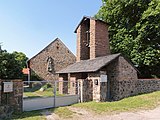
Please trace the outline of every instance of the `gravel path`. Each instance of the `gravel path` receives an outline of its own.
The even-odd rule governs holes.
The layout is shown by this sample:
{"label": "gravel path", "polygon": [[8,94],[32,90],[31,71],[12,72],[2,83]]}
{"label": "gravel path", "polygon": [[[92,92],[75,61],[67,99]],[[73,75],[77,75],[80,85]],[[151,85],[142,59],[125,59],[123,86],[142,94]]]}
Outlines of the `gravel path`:
{"label": "gravel path", "polygon": [[[68,107],[68,109],[69,109],[75,113],[74,117],[66,120],[160,120],[160,107],[158,107],[152,110],[145,110],[137,112],[123,112],[118,114],[110,115],[96,115],[90,111],[89,111],[82,109],[74,107]],[[46,115],[47,120],[64,120],[60,118],[59,118],[56,114],[45,111],[44,110],[43,115]]]}
{"label": "gravel path", "polygon": [[107,120],[105,119],[110,120],[160,120],[160,107],[157,108],[152,110],[148,110],[136,112],[124,112],[114,115],[110,116],[106,115],[108,116],[102,116],[99,118],[94,119],[97,120]]}

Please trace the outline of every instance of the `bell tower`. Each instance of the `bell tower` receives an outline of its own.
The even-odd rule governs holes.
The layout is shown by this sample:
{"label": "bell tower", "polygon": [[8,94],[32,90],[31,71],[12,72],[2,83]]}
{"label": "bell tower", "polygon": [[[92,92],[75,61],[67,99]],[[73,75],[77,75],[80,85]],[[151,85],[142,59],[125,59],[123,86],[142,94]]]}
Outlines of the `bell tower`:
{"label": "bell tower", "polygon": [[109,55],[110,53],[109,43],[108,32],[108,25],[104,21],[98,20],[94,18],[90,17],[83,17],[83,18],[77,27],[75,31],[76,34],[77,32],[77,62],[82,60],[93,59],[97,57]]}

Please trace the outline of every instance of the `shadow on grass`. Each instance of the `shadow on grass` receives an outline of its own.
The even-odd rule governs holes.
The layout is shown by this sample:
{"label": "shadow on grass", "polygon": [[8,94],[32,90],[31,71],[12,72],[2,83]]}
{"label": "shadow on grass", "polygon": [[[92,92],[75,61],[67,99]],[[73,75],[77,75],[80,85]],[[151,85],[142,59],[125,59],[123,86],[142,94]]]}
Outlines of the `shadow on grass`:
{"label": "shadow on grass", "polygon": [[[11,119],[8,120],[46,120],[45,116],[46,118],[46,115],[50,115],[53,113],[54,113],[54,112],[56,108],[50,108],[48,109],[37,110],[31,111],[25,111],[21,113],[14,113],[11,118]],[[47,113],[44,114],[42,113],[46,111],[51,111],[47,114]]]}
{"label": "shadow on grass", "polygon": [[28,97],[23,97],[23,99],[27,99],[38,98],[43,98],[43,96],[26,96]]}
{"label": "shadow on grass", "polygon": [[38,86],[24,88],[24,92],[34,92],[40,89],[41,87],[41,85],[36,85]]}
{"label": "shadow on grass", "polygon": [[14,113],[11,118],[11,120],[18,120],[16,119],[20,120],[22,119],[23,120],[45,120],[45,117],[42,115],[40,110],[36,111],[25,112],[19,113]]}

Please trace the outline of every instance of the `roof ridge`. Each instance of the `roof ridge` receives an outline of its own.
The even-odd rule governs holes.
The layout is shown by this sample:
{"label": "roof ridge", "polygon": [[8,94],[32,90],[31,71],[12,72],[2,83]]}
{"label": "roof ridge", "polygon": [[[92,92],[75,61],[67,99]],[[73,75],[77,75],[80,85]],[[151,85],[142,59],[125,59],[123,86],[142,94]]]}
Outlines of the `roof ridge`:
{"label": "roof ridge", "polygon": [[98,57],[94,59],[83,60],[72,64],[61,70],[55,73],[70,73],[85,72],[94,72],[100,69],[111,62],[119,56],[121,55],[119,52],[118,54],[114,54],[100,57]]}

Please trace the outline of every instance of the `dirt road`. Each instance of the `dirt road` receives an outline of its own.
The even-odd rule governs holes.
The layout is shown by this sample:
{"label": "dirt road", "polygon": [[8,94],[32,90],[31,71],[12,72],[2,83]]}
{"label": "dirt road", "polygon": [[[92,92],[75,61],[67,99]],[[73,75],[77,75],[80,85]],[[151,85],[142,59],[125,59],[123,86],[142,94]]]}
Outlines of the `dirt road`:
{"label": "dirt road", "polygon": [[46,115],[46,118],[50,118],[46,120],[160,120],[160,107],[158,107],[152,110],[146,110],[135,112],[123,112],[118,114],[110,115],[104,115],[106,114],[100,115],[96,115],[93,113],[83,109],[72,107],[68,107],[69,109],[75,113],[73,117],[73,118],[68,119],[64,119],[57,117],[55,117],[55,114],[54,114],[47,117]]}

